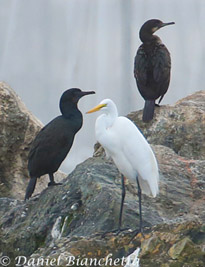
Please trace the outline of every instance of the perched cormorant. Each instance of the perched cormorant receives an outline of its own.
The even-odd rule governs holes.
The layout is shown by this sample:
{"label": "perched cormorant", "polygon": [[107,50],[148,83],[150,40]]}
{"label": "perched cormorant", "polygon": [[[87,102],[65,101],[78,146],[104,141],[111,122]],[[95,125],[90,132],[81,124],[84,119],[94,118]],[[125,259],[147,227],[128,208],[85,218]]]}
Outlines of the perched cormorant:
{"label": "perched cormorant", "polygon": [[170,76],[171,62],[170,54],[167,48],[161,41],[159,37],[152,34],[159,29],[165,26],[175,24],[174,22],[164,23],[157,19],[152,19],[145,22],[142,26],[139,33],[140,39],[142,41],[142,45],[138,48],[134,63],[134,75],[140,93],[145,100],[145,104],[143,112],[143,121],[147,122],[153,119],[155,104],[155,100],[160,97],[158,104],[160,103],[165,93],[167,92],[170,80]]}
{"label": "perched cormorant", "polygon": [[60,110],[62,114],[54,119],[44,127],[40,131],[32,143],[30,151],[28,157],[28,168],[30,176],[30,180],[26,190],[25,199],[29,199],[33,192],[34,191],[37,179],[38,178],[43,175],[48,174],[50,179],[48,186],[53,185],[58,185],[58,183],[55,183],[53,174],[56,172],[67,155],[73,143],[74,138],[76,133],[79,131],[82,126],[83,120],[82,114],[78,108],[77,104],[80,98],[86,95],[96,93],[93,91],[84,92],[77,88],[73,88],[65,91],[62,95],[60,101]]}

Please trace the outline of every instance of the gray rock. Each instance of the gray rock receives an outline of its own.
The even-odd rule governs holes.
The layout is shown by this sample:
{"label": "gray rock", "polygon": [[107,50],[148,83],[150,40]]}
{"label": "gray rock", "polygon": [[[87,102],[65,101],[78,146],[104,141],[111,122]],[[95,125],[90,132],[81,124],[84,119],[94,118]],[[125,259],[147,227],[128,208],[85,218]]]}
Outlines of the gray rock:
{"label": "gray rock", "polygon": [[199,91],[185,98],[178,101],[175,105],[171,106],[162,106],[158,108],[155,108],[155,116],[153,120],[149,123],[143,123],[141,119],[142,115],[142,112],[133,112],[127,116],[136,123],[151,144],[155,144],[162,145],[172,148],[177,154],[190,159],[198,159],[205,160],[205,144],[204,140],[205,132],[205,91]]}

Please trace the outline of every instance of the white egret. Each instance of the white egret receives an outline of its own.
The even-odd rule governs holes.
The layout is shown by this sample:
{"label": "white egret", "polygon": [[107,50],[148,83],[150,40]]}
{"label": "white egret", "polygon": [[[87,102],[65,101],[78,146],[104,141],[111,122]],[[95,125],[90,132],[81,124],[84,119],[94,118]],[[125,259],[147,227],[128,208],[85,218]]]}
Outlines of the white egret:
{"label": "white egret", "polygon": [[142,233],[142,221],[141,198],[141,192],[154,197],[158,194],[159,189],[158,187],[159,177],[157,161],[151,147],[133,122],[131,122],[128,118],[121,116],[118,117],[117,107],[113,101],[109,99],[105,99],[97,106],[87,112],[90,113],[102,110],[103,114],[98,117],[95,124],[95,132],[97,141],[102,145],[105,150],[107,156],[111,157],[122,175],[122,196],[118,229],[121,230],[122,215],[125,193],[124,176],[132,181],[137,181],[138,189],[140,225],[139,230]]}

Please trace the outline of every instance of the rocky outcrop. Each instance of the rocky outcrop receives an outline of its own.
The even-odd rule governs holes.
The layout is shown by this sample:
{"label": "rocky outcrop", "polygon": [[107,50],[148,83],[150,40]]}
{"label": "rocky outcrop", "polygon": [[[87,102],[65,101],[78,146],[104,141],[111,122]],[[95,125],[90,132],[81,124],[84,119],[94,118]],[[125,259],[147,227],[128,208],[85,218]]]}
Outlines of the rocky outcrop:
{"label": "rocky outcrop", "polygon": [[136,123],[151,144],[159,144],[164,146],[169,147],[174,150],[177,154],[187,158],[192,159],[205,160],[205,144],[204,140],[205,134],[205,91],[200,91],[185,98],[178,101],[175,105],[171,106],[162,106],[159,108],[155,107],[155,115],[154,120],[147,124],[143,123],[141,119],[142,117],[142,112],[133,112],[127,116]]}
{"label": "rocky outcrop", "polygon": [[[28,181],[27,160],[30,144],[37,133],[42,127],[42,123],[34,116],[30,113],[21,100],[12,89],[5,82],[0,82],[0,148],[0,197],[8,196],[20,199],[23,199]],[[38,181],[35,192],[35,194],[38,193],[47,186],[48,180],[43,178]],[[57,174],[57,180],[62,179],[62,174]]]}
{"label": "rocky outcrop", "polygon": [[[109,232],[117,227],[121,196],[120,174],[111,160],[106,160],[100,147],[96,146],[95,156],[78,165],[74,171],[64,180],[62,186],[47,188],[39,195],[24,203],[20,201],[7,198],[0,198],[0,250],[3,256],[8,255],[12,260],[12,264],[18,260],[22,260],[22,266],[26,266],[26,259],[36,263],[32,266],[37,266],[37,261],[40,257],[44,259],[44,266],[46,266],[46,260],[52,260],[58,266],[66,266],[69,260],[75,260],[74,266],[81,266],[82,262],[86,266],[101,266],[95,264],[91,265],[89,260],[104,261],[104,266],[122,266],[127,256],[131,255],[137,255],[137,248],[140,247],[140,266],[164,267],[171,266],[204,266],[205,258],[205,212],[204,208],[205,200],[205,161],[203,157],[203,150],[193,147],[191,135],[187,139],[185,132],[179,130],[180,118],[186,130],[190,118],[183,116],[174,121],[168,114],[172,107],[168,106],[157,110],[155,118],[149,125],[140,123],[141,130],[147,134],[152,127],[152,133],[147,137],[157,140],[153,146],[159,165],[160,173],[160,193],[155,199],[144,195],[142,200],[144,235],[139,234],[133,238],[133,232],[139,225],[137,190],[136,185],[126,182],[126,196],[123,217],[123,226],[131,229],[117,235]],[[202,91],[180,101],[180,108],[183,113],[183,106],[191,100],[193,113],[191,118],[197,118],[197,113],[202,117],[204,113],[203,109],[198,110],[198,101],[205,103],[205,98]],[[175,152],[175,147],[164,143],[165,137],[165,126],[170,136],[170,119],[175,130],[173,140],[183,140],[183,147],[187,147],[186,158],[183,154],[184,148]],[[200,129],[199,136],[203,130],[202,121],[197,119],[191,123],[194,130],[190,132],[195,140],[195,129]],[[141,112],[130,114],[135,122],[141,117]],[[127,267],[131,266],[127,257]],[[18,256],[24,256],[24,258],[15,258]],[[161,122],[166,121],[165,125]]]}

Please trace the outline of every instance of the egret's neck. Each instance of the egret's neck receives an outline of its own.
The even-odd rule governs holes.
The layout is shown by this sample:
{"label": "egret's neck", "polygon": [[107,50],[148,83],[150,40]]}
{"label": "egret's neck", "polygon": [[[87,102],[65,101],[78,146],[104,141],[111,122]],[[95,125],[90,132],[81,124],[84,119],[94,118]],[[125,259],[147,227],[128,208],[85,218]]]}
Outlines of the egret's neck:
{"label": "egret's neck", "polygon": [[98,137],[103,135],[111,128],[115,121],[118,116],[118,114],[116,106],[112,106],[108,108],[110,109],[103,112],[105,113],[98,117],[98,119],[96,121],[96,135],[97,139]]}

